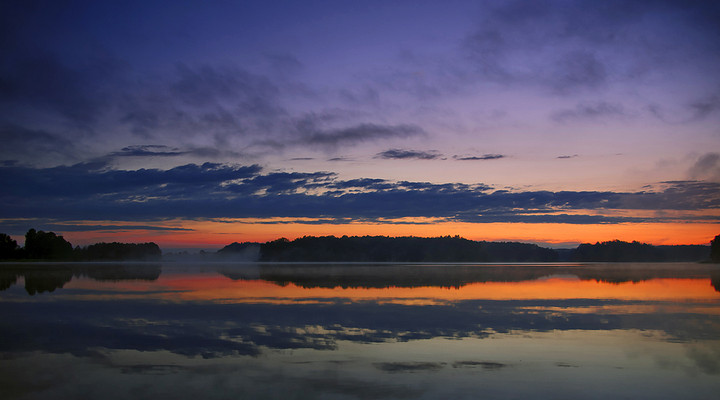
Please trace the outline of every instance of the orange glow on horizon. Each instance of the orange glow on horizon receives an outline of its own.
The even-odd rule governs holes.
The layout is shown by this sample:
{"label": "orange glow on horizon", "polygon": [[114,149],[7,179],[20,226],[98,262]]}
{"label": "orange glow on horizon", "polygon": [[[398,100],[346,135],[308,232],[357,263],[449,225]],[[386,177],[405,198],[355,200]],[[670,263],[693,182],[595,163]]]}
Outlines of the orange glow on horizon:
{"label": "orange glow on horizon", "polygon": [[[222,221],[172,220],[154,224],[174,228],[190,229],[179,231],[123,230],[103,231],[84,231],[64,233],[65,238],[75,245],[86,245],[102,241],[141,242],[156,242],[163,248],[181,248],[185,247],[208,248],[220,248],[233,242],[265,242],[284,237],[291,240],[303,236],[407,236],[431,237],[456,235],[473,240],[530,242],[561,245],[566,242],[570,248],[577,243],[591,243],[614,240],[635,241],[657,245],[698,244],[709,244],[710,240],[720,232],[720,224],[706,223],[635,223],[583,225],[579,224],[482,223],[449,222],[401,223],[354,222],[342,224],[317,224],[288,222],[292,219],[238,219]],[[116,226],[122,223],[112,222]]]}

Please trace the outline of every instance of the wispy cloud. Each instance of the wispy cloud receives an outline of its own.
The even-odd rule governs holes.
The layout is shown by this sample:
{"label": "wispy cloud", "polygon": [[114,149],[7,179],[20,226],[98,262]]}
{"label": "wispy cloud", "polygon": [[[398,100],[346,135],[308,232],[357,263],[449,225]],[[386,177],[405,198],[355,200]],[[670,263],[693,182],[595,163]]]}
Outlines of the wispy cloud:
{"label": "wispy cloud", "polygon": [[572,109],[561,110],[556,112],[551,115],[552,119],[558,122],[565,122],[577,120],[594,120],[603,118],[618,117],[623,117],[628,116],[622,105],[605,102],[598,102],[594,103],[582,103],[578,104]]}
{"label": "wispy cloud", "polygon": [[390,149],[376,154],[374,158],[387,159],[409,159],[432,160],[437,159],[442,157],[442,154],[435,150],[425,151],[416,150],[400,149]]}
{"label": "wispy cloud", "polygon": [[706,153],[698,158],[697,160],[689,170],[688,175],[693,179],[708,179],[716,182],[720,182],[720,153]]}
{"label": "wispy cloud", "polygon": [[[531,2],[516,0],[491,3],[479,19],[478,28],[464,39],[464,49],[478,79],[508,84],[537,85],[560,95],[567,95],[590,89],[602,88],[620,82],[641,79],[674,64],[678,57],[690,58],[705,66],[716,61],[702,55],[717,50],[717,41],[705,39],[718,36],[717,24],[711,21],[720,13],[717,6],[704,3],[685,3],[663,2],[652,6],[642,2],[607,1],[602,3],[570,3],[559,1]],[[666,15],[674,15],[671,28],[667,22]]]}
{"label": "wispy cloud", "polygon": [[485,155],[477,156],[462,156],[456,155],[452,157],[455,159],[461,161],[475,161],[490,160],[494,160],[504,158],[507,156],[500,154],[483,154]]}
{"label": "wispy cloud", "polygon": [[134,145],[132,146],[124,147],[118,152],[111,153],[110,156],[127,157],[148,157],[146,156],[155,157],[170,157],[183,155],[188,153],[175,148],[171,148],[164,145]]}
{"label": "wispy cloud", "polygon": [[329,130],[302,131],[305,135],[298,144],[304,143],[311,146],[316,145],[334,147],[347,144],[354,144],[371,141],[394,138],[406,138],[426,134],[420,127],[412,125],[380,125],[368,123],[349,127]]}
{"label": "wispy cloud", "polygon": [[705,118],[711,114],[716,113],[720,110],[720,96],[716,95],[712,95],[695,101],[691,103],[688,107],[692,112],[691,120],[697,120]]}
{"label": "wispy cloud", "polygon": [[7,160],[16,160],[21,159],[24,161],[36,159],[41,155],[45,158],[51,158],[55,156],[61,160],[72,159],[77,151],[76,143],[60,134],[38,129],[31,129],[13,124],[7,124],[0,127],[0,159]]}

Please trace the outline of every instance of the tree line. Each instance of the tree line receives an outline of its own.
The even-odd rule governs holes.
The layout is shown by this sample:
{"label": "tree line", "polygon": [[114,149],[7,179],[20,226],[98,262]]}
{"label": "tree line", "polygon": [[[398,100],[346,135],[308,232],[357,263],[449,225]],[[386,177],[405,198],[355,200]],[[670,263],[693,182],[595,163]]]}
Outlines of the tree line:
{"label": "tree line", "polygon": [[18,246],[16,241],[6,234],[0,232],[0,260],[43,260],[66,261],[115,261],[138,260],[159,260],[163,254],[157,244],[151,242],[138,244],[134,243],[98,243],[84,247],[77,246],[73,247],[62,235],[58,235],[53,232],[46,232],[41,230],[29,229],[25,236],[25,243],[23,247]]}
{"label": "tree line", "polygon": [[344,237],[326,236],[318,237],[306,236],[291,241],[285,238],[263,243],[233,243],[218,251],[219,256],[230,257],[239,254],[248,254],[253,249],[259,250],[256,259],[260,261],[357,262],[552,262],[556,261],[601,262],[623,262],[706,261],[720,262],[720,234],[712,240],[711,245],[690,245],[658,246],[637,242],[611,241],[580,245],[574,249],[557,250],[526,243],[473,241],[456,236],[448,236],[432,238],[412,237],[360,236]]}
{"label": "tree line", "polygon": [[[707,245],[656,246],[635,241],[627,242],[617,240],[580,245],[574,249],[557,250],[527,243],[474,241],[457,236],[429,237],[346,236],[306,236],[292,240],[283,238],[263,243],[233,243],[219,250],[215,256],[222,258],[236,258],[241,255],[249,261],[361,262],[549,262],[560,261],[597,262],[624,262],[709,261],[720,263],[720,234]],[[48,260],[93,261],[159,260],[162,256],[161,250],[156,243],[98,243],[84,247],[74,247],[59,234],[29,229],[25,236],[25,244],[22,248],[8,234],[0,233],[0,260]]]}

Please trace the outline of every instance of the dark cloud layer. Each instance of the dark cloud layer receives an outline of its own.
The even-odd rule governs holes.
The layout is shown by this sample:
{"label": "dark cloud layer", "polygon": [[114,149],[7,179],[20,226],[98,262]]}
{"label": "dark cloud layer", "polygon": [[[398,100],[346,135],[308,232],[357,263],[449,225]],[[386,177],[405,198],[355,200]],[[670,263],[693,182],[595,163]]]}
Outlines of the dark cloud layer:
{"label": "dark cloud layer", "polygon": [[[307,217],[330,221],[360,220],[365,221],[410,217],[428,217],[456,221],[481,222],[548,222],[585,224],[602,223],[666,221],[674,219],[659,213],[657,217],[617,217],[596,215],[596,211],[618,210],[677,211],[712,210],[720,208],[720,184],[696,181],[665,182],[662,190],[641,192],[559,191],[517,191],[496,190],[485,185],[447,184],[369,179],[339,180],[335,174],[327,172],[306,173],[264,172],[257,166],[233,166],[207,163],[202,165],[189,164],[168,170],[143,169],[134,171],[106,169],[106,165],[98,163],[39,169],[10,165],[0,167],[0,185],[4,188],[0,200],[5,206],[0,212],[0,218],[43,218],[101,220],[149,220],[166,218],[279,217]],[[694,217],[703,220],[717,220],[713,217]]]}

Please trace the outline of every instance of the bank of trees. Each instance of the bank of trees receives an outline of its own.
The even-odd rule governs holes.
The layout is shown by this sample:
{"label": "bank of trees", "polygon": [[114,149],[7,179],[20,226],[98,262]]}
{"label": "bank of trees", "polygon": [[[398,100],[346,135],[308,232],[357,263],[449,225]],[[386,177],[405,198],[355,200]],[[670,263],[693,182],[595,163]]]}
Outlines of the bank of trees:
{"label": "bank of trees", "polygon": [[[473,241],[456,236],[448,236],[431,238],[413,237],[360,236],[344,237],[326,236],[319,237],[307,236],[290,241],[284,238],[264,243],[234,243],[218,251],[217,256],[224,259],[242,254],[245,261],[363,262],[541,262],[564,261],[595,262],[615,262],[720,261],[720,234],[708,245],[655,246],[638,242],[611,241],[580,245],[574,249],[556,250],[526,243]],[[162,256],[161,250],[156,243],[101,243],[75,248],[59,234],[31,229],[25,234],[25,247],[20,247],[9,235],[0,233],[0,260],[49,260],[94,261],[159,260]]]}
{"label": "bank of trees", "polygon": [[320,237],[307,236],[290,241],[284,238],[260,244],[249,243],[241,244],[235,243],[227,246],[219,252],[226,253],[234,251],[245,251],[250,246],[259,246],[259,261],[358,262],[493,262],[497,261],[510,262],[557,261],[559,255],[555,251],[532,244],[512,242],[481,242],[465,239],[458,236],[450,236],[430,238],[414,237],[358,236],[347,237],[324,236]]}
{"label": "bank of trees", "polygon": [[629,242],[614,240],[615,241],[600,242],[593,244],[582,244],[577,247],[573,253],[572,257],[573,261],[585,262],[590,261],[615,262],[670,262],[693,261],[704,261],[710,258],[710,252],[707,245],[665,245],[655,246],[635,241]]}
{"label": "bank of trees", "polygon": [[526,243],[473,241],[456,236],[430,238],[414,237],[359,236],[347,237],[325,236],[321,237],[307,236],[293,240],[283,238],[263,243],[233,243],[220,250],[218,254],[224,256],[257,249],[255,260],[264,261],[333,262],[541,262],[564,261],[595,262],[688,262],[712,260],[720,263],[720,234],[713,241],[711,246],[703,245],[686,245],[658,246],[637,242],[611,241],[580,245],[574,249],[557,250]]}
{"label": "bank of trees", "polygon": [[0,232],[0,260],[28,260],[79,261],[112,261],[135,260],[159,260],[162,254],[161,250],[156,243],[144,243],[140,244],[128,243],[99,243],[83,247],[78,246],[74,248],[62,235],[58,235],[53,232],[46,232],[41,230],[29,229],[25,236],[25,243],[23,247],[18,246],[16,241],[6,234]]}

